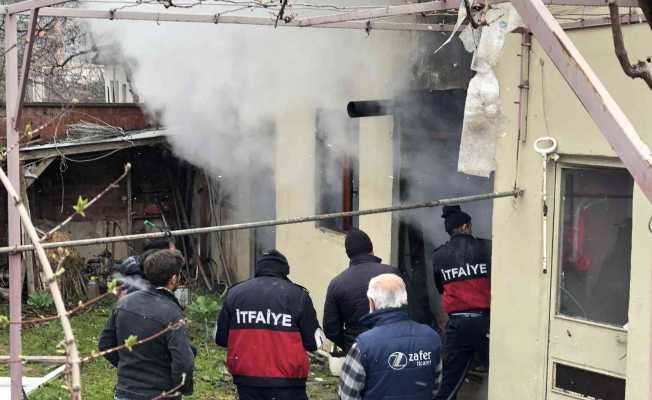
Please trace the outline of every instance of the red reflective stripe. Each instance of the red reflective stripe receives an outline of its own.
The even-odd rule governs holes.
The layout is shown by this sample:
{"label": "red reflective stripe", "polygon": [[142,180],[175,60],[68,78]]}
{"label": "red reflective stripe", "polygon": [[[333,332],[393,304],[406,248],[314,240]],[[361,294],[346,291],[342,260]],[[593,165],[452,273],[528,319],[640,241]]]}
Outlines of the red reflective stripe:
{"label": "red reflective stripe", "polygon": [[443,306],[446,313],[456,312],[477,309],[490,309],[490,295],[491,291],[489,278],[481,278],[450,282],[445,284],[443,298]]}
{"label": "red reflective stripe", "polygon": [[269,378],[287,378],[306,379],[309,372],[309,366],[308,357],[304,349],[300,333],[296,332],[275,331],[267,329],[233,329],[229,331],[227,358],[227,367],[232,375]]}

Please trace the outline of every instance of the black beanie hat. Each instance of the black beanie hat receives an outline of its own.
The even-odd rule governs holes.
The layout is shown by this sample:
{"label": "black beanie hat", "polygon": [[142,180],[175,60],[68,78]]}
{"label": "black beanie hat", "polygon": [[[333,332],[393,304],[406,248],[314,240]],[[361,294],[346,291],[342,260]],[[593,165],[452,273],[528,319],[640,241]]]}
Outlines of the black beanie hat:
{"label": "black beanie hat", "polygon": [[286,277],[289,273],[289,264],[286,257],[277,250],[273,249],[265,252],[263,254],[256,263],[255,268],[255,276],[265,276]]}
{"label": "black beanie hat", "polygon": [[361,230],[357,229],[352,229],[346,236],[345,241],[345,245],[346,253],[349,258],[362,254],[369,254],[373,252],[373,246],[371,240],[367,234]]}
{"label": "black beanie hat", "polygon": [[452,206],[444,206],[442,210],[442,216],[445,220],[445,226],[446,232],[450,234],[456,228],[471,222],[471,218],[470,215],[462,211],[460,205],[456,205]]}

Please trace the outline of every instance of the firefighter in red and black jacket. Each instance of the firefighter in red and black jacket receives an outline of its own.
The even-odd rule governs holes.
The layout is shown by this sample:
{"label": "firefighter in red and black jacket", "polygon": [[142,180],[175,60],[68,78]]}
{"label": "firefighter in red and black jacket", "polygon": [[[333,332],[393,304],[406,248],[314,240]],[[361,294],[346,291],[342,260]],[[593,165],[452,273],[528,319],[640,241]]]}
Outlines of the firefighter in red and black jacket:
{"label": "firefighter in red and black jacket", "polygon": [[305,382],[309,373],[309,361],[306,351],[316,351],[321,345],[321,332],[314,307],[307,290],[288,279],[289,265],[286,258],[279,251],[273,250],[264,254],[255,265],[255,277],[231,287],[228,292],[218,319],[215,339],[216,344],[227,348],[227,366],[237,386],[239,398],[243,400],[258,399],[298,400],[306,399]]}
{"label": "firefighter in red and black jacket", "polygon": [[489,338],[490,281],[491,265],[491,241],[475,238],[472,234],[471,217],[458,206],[444,206],[442,216],[445,221],[445,228],[451,237],[448,242],[433,252],[433,264],[436,287],[443,296],[443,307],[449,318],[445,329],[443,353],[443,379],[442,386],[437,396],[436,400],[454,400],[475,355],[484,365],[488,365]]}

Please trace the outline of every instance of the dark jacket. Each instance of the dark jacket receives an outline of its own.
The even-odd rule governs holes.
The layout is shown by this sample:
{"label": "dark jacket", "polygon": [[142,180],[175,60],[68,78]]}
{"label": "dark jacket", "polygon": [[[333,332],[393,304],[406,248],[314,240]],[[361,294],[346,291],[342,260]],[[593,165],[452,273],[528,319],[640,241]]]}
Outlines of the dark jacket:
{"label": "dark jacket", "polygon": [[361,355],[361,361],[366,377],[363,399],[388,399],[431,400],[440,374],[441,342],[437,333],[430,327],[413,321],[409,318],[406,310],[402,308],[381,309],[362,318],[362,322],[374,328],[358,336],[356,342]]}
{"label": "dark jacket", "polygon": [[[168,331],[159,337],[134,347],[129,351],[125,349],[105,355],[106,359],[114,366],[118,368],[118,378],[115,392],[133,400],[149,400],[179,385],[182,381],[182,374],[186,374],[185,384],[179,392],[186,395],[192,394],[193,384],[194,354],[184,325],[176,329]],[[172,293],[164,289],[139,290],[122,298],[115,306],[99,339],[99,350],[103,351],[123,344],[131,334],[142,340],[153,335],[184,318],[181,307]]]}
{"label": "dark jacket", "polygon": [[233,286],[229,289],[218,319],[215,341],[219,345],[227,348],[227,367],[237,385],[264,387],[303,387],[309,373],[309,361],[306,351],[315,351],[318,347],[316,336],[319,326],[315,310],[307,290],[286,278],[290,267],[279,262],[268,262],[263,265],[256,265],[256,277]]}
{"label": "dark jacket", "polygon": [[121,276],[118,278],[120,289],[128,294],[135,292],[135,291],[147,289],[151,284],[145,279],[143,269],[143,257],[137,255],[135,256],[131,256],[127,258],[115,268]]}
{"label": "dark jacket", "polygon": [[381,264],[381,259],[372,255],[358,255],[351,259],[349,268],[343,271],[330,281],[327,291],[323,315],[324,332],[326,337],[347,353],[356,337],[367,329],[360,322],[360,318],[369,313],[369,306],[367,292],[369,281],[376,276],[386,273],[393,273],[398,274],[398,270],[388,265]]}
{"label": "dark jacket", "polygon": [[467,234],[456,234],[448,242],[434,251],[433,256],[433,264],[435,281],[438,291],[443,294],[443,309],[448,313],[470,311],[488,311],[490,307],[491,287],[490,283],[491,265],[491,241],[477,238]]}
{"label": "dark jacket", "polygon": [[145,251],[140,255],[131,256],[125,259],[119,264],[116,267],[117,272],[123,276],[118,279],[121,290],[125,291],[129,294],[139,290],[145,290],[149,288],[150,284],[144,275],[144,260],[150,255],[160,250],[159,247]]}

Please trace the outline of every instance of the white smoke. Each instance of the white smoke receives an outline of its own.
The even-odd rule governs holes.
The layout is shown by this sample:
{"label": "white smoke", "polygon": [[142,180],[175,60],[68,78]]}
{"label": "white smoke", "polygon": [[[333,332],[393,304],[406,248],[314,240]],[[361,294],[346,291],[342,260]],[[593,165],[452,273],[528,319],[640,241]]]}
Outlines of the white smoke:
{"label": "white smoke", "polygon": [[[102,21],[91,24],[98,43],[118,43],[127,58],[131,63],[136,90],[148,109],[162,114],[162,122],[172,134],[169,138],[177,155],[217,176],[236,178],[247,177],[249,170],[272,167],[275,141],[270,138],[280,117],[313,111],[319,107],[344,110],[353,93],[362,85],[379,84],[380,71],[389,60],[385,43],[389,34],[385,32],[372,32],[370,36],[362,30],[306,29],[210,24]],[[389,93],[404,81],[397,77],[384,85]],[[216,7],[195,7],[189,11],[216,12]],[[314,136],[314,130],[304,134]]]}

